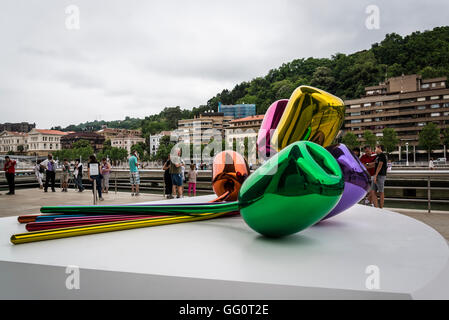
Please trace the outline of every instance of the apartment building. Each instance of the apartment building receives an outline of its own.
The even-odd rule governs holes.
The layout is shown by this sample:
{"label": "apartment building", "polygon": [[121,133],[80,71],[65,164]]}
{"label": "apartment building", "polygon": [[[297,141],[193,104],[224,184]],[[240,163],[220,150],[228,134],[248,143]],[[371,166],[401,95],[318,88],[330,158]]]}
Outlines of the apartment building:
{"label": "apartment building", "polygon": [[0,133],[0,154],[6,154],[9,152],[15,152],[13,153],[22,152],[27,152],[27,141],[28,137],[26,133],[20,132],[8,131],[4,131]]}
{"label": "apartment building", "polygon": [[33,128],[28,134],[27,143],[27,151],[28,155],[44,156],[56,150],[61,150],[61,146],[60,139],[69,133],[56,130],[37,129]]}
{"label": "apartment building", "polygon": [[186,119],[178,121],[178,128],[175,133],[184,141],[188,140],[192,143],[199,144],[206,144],[210,141],[210,136],[215,133],[221,135],[222,138],[224,138],[225,130],[230,127],[230,123],[234,118],[231,116],[226,116],[222,113],[202,113],[199,117],[192,119]]}
{"label": "apartment building", "polygon": [[161,138],[165,136],[169,136],[173,133],[170,131],[163,131],[159,133],[154,135],[150,135],[149,139],[150,153],[152,155],[156,155],[159,148]]}
{"label": "apartment building", "polygon": [[263,120],[264,115],[254,115],[256,116],[251,116],[239,119],[232,120],[230,123],[230,127],[226,130],[226,139],[231,146],[233,140],[237,140],[247,138],[252,138],[257,140],[257,136]]}
{"label": "apartment building", "polygon": [[142,135],[141,130],[139,129],[135,130],[129,129],[113,128],[104,127],[96,132],[101,135],[106,139],[104,140],[111,140],[114,138],[128,136],[132,136],[141,137]]}
{"label": "apartment building", "polygon": [[[365,96],[358,99],[349,100],[345,101],[346,109],[344,129],[355,133],[361,141],[365,130],[371,130],[376,136],[381,137],[383,128],[393,128],[397,133],[400,143],[399,149],[396,153],[400,158],[401,150],[404,146],[411,147],[417,152],[425,153],[425,151],[416,151],[420,131],[428,123],[433,122],[442,130],[449,127],[449,90],[446,76],[432,79],[423,79],[418,75],[407,75],[388,79],[385,83],[365,88]],[[443,153],[443,150],[436,150],[435,153]]]}

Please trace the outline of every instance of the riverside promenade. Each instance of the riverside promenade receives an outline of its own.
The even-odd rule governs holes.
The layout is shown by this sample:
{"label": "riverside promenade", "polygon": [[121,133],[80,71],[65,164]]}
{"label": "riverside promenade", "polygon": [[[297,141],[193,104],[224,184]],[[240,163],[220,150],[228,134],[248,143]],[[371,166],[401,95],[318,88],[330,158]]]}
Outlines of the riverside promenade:
{"label": "riverside promenade", "polygon": [[[16,216],[28,214],[38,214],[41,206],[64,205],[89,205],[93,204],[93,198],[91,190],[86,190],[82,193],[71,190],[66,193],[61,192],[58,188],[56,192],[49,192],[45,193],[41,190],[37,189],[19,189],[14,196],[0,195],[0,217]],[[441,211],[433,211],[429,213],[425,210],[402,209],[394,208],[386,208],[386,209],[406,215],[422,222],[430,226],[440,233],[445,239],[449,241],[449,212]],[[131,196],[130,192],[110,192],[104,195],[104,201],[98,204],[105,205],[122,204],[153,201],[165,199],[162,194],[141,193],[139,197]]]}

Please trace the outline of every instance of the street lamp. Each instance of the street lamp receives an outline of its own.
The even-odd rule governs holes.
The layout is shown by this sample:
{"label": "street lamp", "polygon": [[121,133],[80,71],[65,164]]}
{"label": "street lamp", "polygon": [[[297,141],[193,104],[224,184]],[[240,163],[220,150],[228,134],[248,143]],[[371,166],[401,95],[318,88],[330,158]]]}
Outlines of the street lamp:
{"label": "street lamp", "polygon": [[407,141],[406,146],[406,166],[409,166],[408,150],[409,143]]}

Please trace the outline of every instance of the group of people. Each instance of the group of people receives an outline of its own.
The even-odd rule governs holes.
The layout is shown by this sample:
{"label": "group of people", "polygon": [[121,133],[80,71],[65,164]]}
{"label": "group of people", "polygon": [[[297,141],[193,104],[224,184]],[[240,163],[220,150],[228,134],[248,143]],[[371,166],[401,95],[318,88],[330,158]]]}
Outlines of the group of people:
{"label": "group of people", "polygon": [[387,157],[385,153],[385,149],[383,145],[377,145],[374,152],[372,150],[370,146],[366,146],[363,148],[364,154],[360,156],[360,148],[354,148],[353,152],[360,160],[364,164],[368,171],[371,177],[371,187],[366,200],[370,203],[376,207],[380,208],[384,208],[384,189],[388,168],[389,161],[388,163]]}
{"label": "group of people", "polygon": [[183,187],[184,181],[188,181],[188,195],[191,196],[191,195],[196,196],[196,187],[198,172],[197,166],[194,163],[190,164],[187,175],[185,169],[185,164],[181,157],[181,153],[179,149],[175,154],[177,156],[169,156],[163,166],[164,174],[165,191],[164,194],[168,199],[179,198],[183,198]]}
{"label": "group of people", "polygon": [[[88,178],[91,182],[96,181],[99,196],[100,200],[103,200],[102,193],[108,193],[109,185],[109,180],[111,169],[111,165],[105,157],[99,163],[94,155],[89,157]],[[56,180],[56,174],[57,164],[50,153],[45,161],[38,160],[34,168],[34,173],[39,184],[39,188],[44,190],[44,192],[48,192],[49,187],[52,192],[56,192],[55,188]],[[73,177],[73,181],[76,189],[80,192],[84,192],[85,188],[83,185],[83,166],[80,159],[76,159],[73,168],[67,159],[64,159],[61,168],[60,180],[62,192],[68,192],[70,178]],[[91,176],[90,171],[91,164],[93,167],[98,165],[98,169]],[[45,184],[44,181],[44,175],[45,177]]]}

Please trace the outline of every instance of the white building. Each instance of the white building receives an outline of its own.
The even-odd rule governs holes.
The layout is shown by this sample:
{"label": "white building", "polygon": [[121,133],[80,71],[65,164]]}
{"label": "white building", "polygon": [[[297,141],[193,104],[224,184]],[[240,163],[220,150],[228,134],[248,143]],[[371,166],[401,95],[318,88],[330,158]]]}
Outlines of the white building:
{"label": "white building", "polygon": [[0,133],[0,154],[6,154],[9,152],[27,152],[27,141],[28,137],[26,133],[20,132],[4,131]]}
{"label": "white building", "polygon": [[155,156],[159,148],[161,138],[165,136],[170,136],[172,132],[170,131],[162,131],[162,132],[155,135],[150,135],[149,141],[150,147],[150,154]]}
{"label": "white building", "polygon": [[57,150],[61,150],[60,138],[69,133],[56,130],[33,129],[28,133],[27,144],[27,150],[29,155],[35,155],[44,156],[52,152]]}
{"label": "white building", "polygon": [[111,146],[114,147],[118,148],[125,149],[127,150],[128,154],[131,153],[131,148],[132,146],[141,142],[145,143],[145,138],[136,136],[123,136],[119,135],[110,139],[111,141]]}

